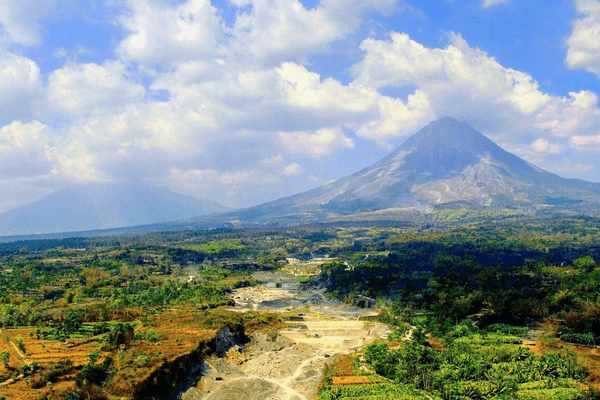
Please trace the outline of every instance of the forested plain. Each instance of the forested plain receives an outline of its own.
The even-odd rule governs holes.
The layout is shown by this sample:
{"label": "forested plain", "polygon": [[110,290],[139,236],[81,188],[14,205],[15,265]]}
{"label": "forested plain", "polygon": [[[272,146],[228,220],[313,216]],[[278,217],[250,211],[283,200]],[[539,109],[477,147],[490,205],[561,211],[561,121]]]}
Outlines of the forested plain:
{"label": "forested plain", "polygon": [[[256,284],[251,272],[285,270],[291,257],[302,260],[327,259],[316,276],[297,278],[307,284],[327,289],[328,296],[352,304],[360,294],[376,300],[380,320],[394,328],[388,339],[370,345],[360,353],[334,362],[328,368],[319,397],[323,399],[407,399],[411,398],[478,399],[488,398],[563,399],[597,398],[600,385],[600,358],[596,349],[600,336],[600,220],[591,218],[531,219],[512,217],[499,220],[482,219],[463,223],[414,226],[363,222],[359,225],[321,225],[287,228],[223,229],[53,240],[31,240],[0,244],[0,314],[1,336],[0,397],[43,399],[89,399],[138,398],[160,381],[156,373],[193,353],[199,356],[210,351],[210,341],[218,329],[226,325],[245,333],[258,329],[276,329],[281,323],[277,315],[249,312],[242,314],[227,311],[234,289]],[[333,376],[369,376],[369,385],[334,385]]]}

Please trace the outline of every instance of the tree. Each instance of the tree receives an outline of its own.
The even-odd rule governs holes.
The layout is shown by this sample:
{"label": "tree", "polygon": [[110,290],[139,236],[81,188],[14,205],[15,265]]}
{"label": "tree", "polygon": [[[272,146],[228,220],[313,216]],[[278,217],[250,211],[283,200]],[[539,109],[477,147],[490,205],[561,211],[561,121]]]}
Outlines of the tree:
{"label": "tree", "polygon": [[591,272],[596,266],[596,262],[591,256],[587,255],[578,258],[573,262],[573,266],[577,268],[584,269],[588,272]]}
{"label": "tree", "polygon": [[4,367],[8,369],[8,365],[10,360],[10,352],[7,350],[5,350],[0,353],[0,361],[4,366]]}
{"label": "tree", "polygon": [[83,325],[83,321],[82,314],[80,310],[73,309],[68,312],[66,317],[62,325],[64,332],[68,335],[79,332]]}

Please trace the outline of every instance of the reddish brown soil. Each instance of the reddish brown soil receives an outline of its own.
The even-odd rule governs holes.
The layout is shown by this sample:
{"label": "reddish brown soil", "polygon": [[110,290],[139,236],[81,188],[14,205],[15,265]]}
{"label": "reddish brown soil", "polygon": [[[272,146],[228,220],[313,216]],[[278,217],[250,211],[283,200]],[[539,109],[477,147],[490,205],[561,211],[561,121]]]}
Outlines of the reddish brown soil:
{"label": "reddish brown soil", "polygon": [[[109,384],[108,391],[120,395],[109,398],[116,399],[132,394],[132,389],[136,384],[145,379],[157,368],[161,367],[165,362],[186,354],[195,349],[200,342],[207,341],[214,337],[216,330],[209,330],[198,327],[200,321],[190,312],[168,312],[154,318],[153,322],[148,327],[140,324],[136,330],[144,333],[151,328],[160,338],[157,342],[151,343],[141,340],[126,349],[120,349],[102,353],[99,363],[109,354],[113,359],[119,371]],[[88,362],[87,354],[99,350],[105,343],[93,341],[89,339],[70,339],[66,343],[46,340],[38,340],[35,336],[35,328],[28,329],[3,329],[0,338],[0,351],[9,350],[11,357],[8,370],[0,363],[0,376],[8,377],[23,364],[34,362],[43,366],[66,359],[70,360],[75,367]],[[54,400],[62,397],[58,394],[75,387],[76,370],[72,373],[62,377],[50,388],[33,389],[30,378],[17,380],[13,383],[0,385],[0,396],[4,396],[8,399],[33,400],[44,398],[51,395]],[[22,336],[26,353],[24,358],[19,357],[12,344],[18,335]],[[136,361],[140,355],[148,356],[148,362],[143,363]]]}
{"label": "reddish brown soil", "polygon": [[369,377],[365,376],[345,376],[337,377],[339,376],[335,376],[333,377],[332,378],[332,384],[335,385],[348,385],[363,384],[367,384],[371,383]]}

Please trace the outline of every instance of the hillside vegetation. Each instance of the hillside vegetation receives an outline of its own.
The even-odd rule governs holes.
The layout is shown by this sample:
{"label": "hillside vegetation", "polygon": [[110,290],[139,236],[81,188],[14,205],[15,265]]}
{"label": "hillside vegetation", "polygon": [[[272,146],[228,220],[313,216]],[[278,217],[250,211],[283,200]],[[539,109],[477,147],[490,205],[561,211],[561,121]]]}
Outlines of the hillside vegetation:
{"label": "hillside vegetation", "polygon": [[[165,379],[184,381],[186,368],[213,351],[216,332],[227,325],[241,338],[251,330],[279,327],[277,316],[251,312],[243,314],[229,312],[232,290],[257,284],[250,274],[256,271],[292,270],[288,257],[303,261],[318,257],[327,260],[317,275],[297,277],[306,285],[327,288],[327,295],[355,304],[358,294],[374,299],[381,311],[379,319],[397,329],[388,339],[369,346],[351,364],[355,367],[329,371],[320,398],[374,399],[379,398],[545,398],[575,399],[593,397],[600,379],[596,345],[600,338],[600,271],[595,262],[600,259],[600,224],[594,219],[531,220],[507,219],[500,223],[477,222],[445,229],[383,226],[312,227],[198,231],[11,243],[4,245],[0,259],[0,319],[2,339],[0,343],[0,397],[31,399],[92,399],[141,398]],[[365,385],[334,384],[334,376],[371,376]]]}

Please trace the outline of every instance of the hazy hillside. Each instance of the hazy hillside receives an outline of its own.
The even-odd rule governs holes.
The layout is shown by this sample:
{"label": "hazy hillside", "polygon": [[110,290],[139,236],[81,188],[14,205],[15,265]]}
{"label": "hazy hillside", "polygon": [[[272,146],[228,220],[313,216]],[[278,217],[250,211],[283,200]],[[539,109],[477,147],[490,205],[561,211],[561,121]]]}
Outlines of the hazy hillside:
{"label": "hazy hillside", "polygon": [[53,193],[37,201],[0,214],[0,235],[17,235],[39,233],[94,230],[157,223],[195,217],[208,214],[227,211],[228,209],[212,201],[198,199],[176,193],[166,188],[141,185],[96,183],[76,186]]}

